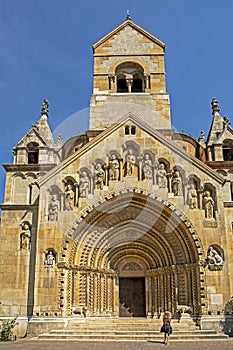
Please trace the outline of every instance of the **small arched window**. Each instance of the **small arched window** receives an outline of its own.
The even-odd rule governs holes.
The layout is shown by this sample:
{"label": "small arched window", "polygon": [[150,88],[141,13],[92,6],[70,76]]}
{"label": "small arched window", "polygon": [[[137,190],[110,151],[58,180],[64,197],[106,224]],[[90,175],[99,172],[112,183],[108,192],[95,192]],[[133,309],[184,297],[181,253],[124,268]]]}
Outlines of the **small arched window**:
{"label": "small arched window", "polygon": [[30,142],[27,146],[28,154],[28,164],[38,164],[39,156],[39,146],[38,144],[34,142]]}
{"label": "small arched window", "polygon": [[125,135],[136,135],[136,126],[132,125],[133,126],[126,125],[125,128]]}

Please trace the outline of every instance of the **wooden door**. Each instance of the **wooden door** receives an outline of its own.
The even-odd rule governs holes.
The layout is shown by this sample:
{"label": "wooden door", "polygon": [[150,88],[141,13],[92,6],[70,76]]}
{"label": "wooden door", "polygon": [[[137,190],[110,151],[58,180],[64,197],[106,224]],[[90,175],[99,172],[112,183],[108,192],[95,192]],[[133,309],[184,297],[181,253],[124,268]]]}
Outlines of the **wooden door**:
{"label": "wooden door", "polygon": [[120,306],[119,311],[119,317],[146,317],[145,306],[145,278],[143,277],[141,278],[119,278],[119,302]]}

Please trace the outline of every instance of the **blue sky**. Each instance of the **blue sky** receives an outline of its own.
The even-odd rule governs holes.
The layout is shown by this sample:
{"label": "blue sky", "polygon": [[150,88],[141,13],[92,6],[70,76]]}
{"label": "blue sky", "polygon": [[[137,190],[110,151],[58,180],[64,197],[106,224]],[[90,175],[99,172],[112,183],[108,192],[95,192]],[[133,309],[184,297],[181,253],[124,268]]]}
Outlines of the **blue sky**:
{"label": "blue sky", "polygon": [[[146,0],[142,1],[120,0],[116,1],[106,0],[93,1],[61,0],[0,0],[0,113],[1,123],[0,164],[13,163],[12,149],[40,116],[41,106],[44,98],[48,99],[50,104],[49,121],[52,130],[56,130],[67,118],[78,112],[77,124],[72,127],[72,133],[79,134],[88,128],[87,109],[92,91],[92,73],[93,66],[92,45],[125,20],[127,9],[130,10],[132,20],[155,36],[166,44],[166,57],[167,89],[171,97],[171,106],[172,124],[177,129],[198,138],[202,129],[207,134],[212,119],[210,102],[213,96],[219,100],[222,115],[227,116],[232,122],[233,98],[233,38],[233,23],[232,19],[233,2],[229,0],[192,0]],[[2,202],[5,173],[2,167],[0,173],[0,202]]]}

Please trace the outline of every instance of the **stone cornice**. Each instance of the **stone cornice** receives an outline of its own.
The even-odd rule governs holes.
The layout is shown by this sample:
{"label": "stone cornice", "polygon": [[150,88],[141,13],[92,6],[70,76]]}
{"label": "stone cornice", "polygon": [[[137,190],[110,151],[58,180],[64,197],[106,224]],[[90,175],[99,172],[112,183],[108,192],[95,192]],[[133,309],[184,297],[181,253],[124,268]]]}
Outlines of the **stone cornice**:
{"label": "stone cornice", "polygon": [[4,169],[8,172],[29,171],[37,171],[35,172],[42,171],[49,171],[55,167],[56,166],[55,162],[54,164],[3,164]]}
{"label": "stone cornice", "polygon": [[222,170],[227,169],[232,169],[233,171],[233,161],[206,161],[205,164],[214,169],[218,169]]}
{"label": "stone cornice", "polygon": [[141,53],[136,54],[129,54],[131,55],[127,54],[95,54],[92,56],[97,57],[136,57],[141,56],[145,57],[145,56],[149,57],[158,56],[164,56],[164,53],[155,53],[151,54],[147,53]]}
{"label": "stone cornice", "polygon": [[30,204],[0,204],[0,209],[5,210],[34,210],[38,209],[38,204],[34,204],[28,205]]}

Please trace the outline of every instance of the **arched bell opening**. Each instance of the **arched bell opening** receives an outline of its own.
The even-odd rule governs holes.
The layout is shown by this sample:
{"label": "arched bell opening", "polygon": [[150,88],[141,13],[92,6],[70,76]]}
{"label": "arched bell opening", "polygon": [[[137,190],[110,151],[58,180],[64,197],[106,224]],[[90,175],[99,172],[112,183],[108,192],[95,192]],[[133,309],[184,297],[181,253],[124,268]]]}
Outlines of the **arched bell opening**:
{"label": "arched bell opening", "polygon": [[145,79],[143,67],[138,64],[139,63],[133,62],[124,62],[119,65],[116,69],[115,73],[117,82],[117,92],[120,93],[136,93],[145,92]]}
{"label": "arched bell opening", "polygon": [[[114,196],[92,210],[73,229],[72,234],[69,230],[69,245],[67,249],[67,264],[69,272],[66,307],[81,306],[85,308],[87,316],[102,316],[106,315],[119,316],[146,316],[150,314],[156,316],[166,310],[170,310],[174,315],[179,305],[186,305],[190,307],[195,315],[200,314],[201,302],[200,292],[201,288],[199,258],[201,254],[200,249],[200,243],[195,232],[186,218],[173,207],[173,212],[168,204],[138,193],[133,192]],[[127,305],[128,300],[124,301],[124,290],[128,283],[132,294],[135,285],[142,299],[133,301],[143,306],[136,310],[133,305]],[[123,312],[120,305],[125,303]]]}

